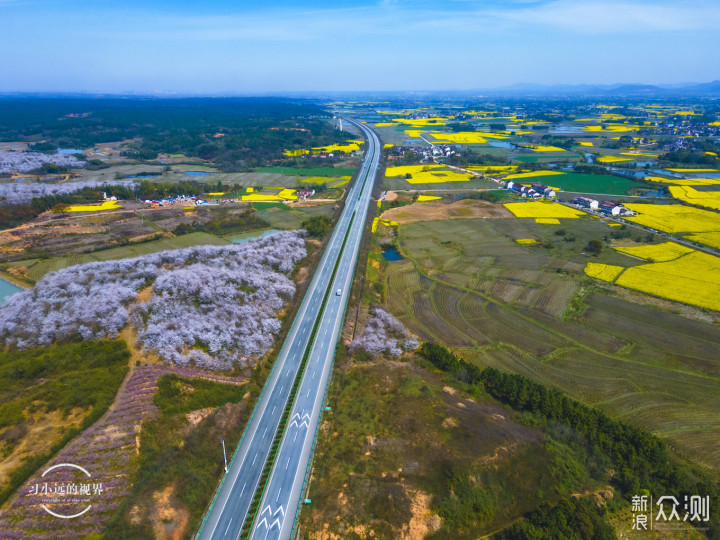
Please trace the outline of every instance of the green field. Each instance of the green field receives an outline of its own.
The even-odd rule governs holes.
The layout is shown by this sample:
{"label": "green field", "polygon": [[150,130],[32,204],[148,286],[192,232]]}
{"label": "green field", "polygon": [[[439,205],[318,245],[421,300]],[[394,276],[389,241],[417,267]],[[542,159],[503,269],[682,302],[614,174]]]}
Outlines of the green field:
{"label": "green field", "polygon": [[323,215],[332,217],[334,210],[334,204],[327,204],[319,206],[296,208],[280,207],[276,206],[263,209],[258,209],[257,216],[269,224],[272,228],[291,230],[301,228],[301,224],[309,218],[315,215]]}
{"label": "green field", "polygon": [[[582,273],[587,256],[581,254],[588,240],[605,235],[610,228],[597,219],[563,219],[561,225],[539,225],[530,219],[452,220],[413,223],[399,227],[399,248],[406,260],[387,264],[380,278],[385,306],[422,339],[442,343],[455,349],[459,355],[478,364],[520,373],[548,386],[558,388],[579,401],[600,407],[614,417],[629,421],[666,439],[679,454],[715,470],[720,470],[720,448],[716,443],[720,434],[720,361],[717,356],[720,328],[716,325],[696,321],[605,294]],[[594,260],[611,263],[621,255],[606,249]],[[522,246],[513,241],[518,238],[536,238],[538,245]],[[553,234],[560,227],[566,230],[565,237]],[[572,235],[577,239],[570,242],[563,239]]]}
{"label": "green field", "polygon": [[627,179],[612,175],[601,175],[574,173],[567,173],[552,179],[555,185],[559,185],[564,191],[573,192],[592,193],[616,195],[620,195],[627,194],[628,190],[633,188],[644,187],[643,184]]}
{"label": "green field", "polygon": [[166,250],[178,249],[198,245],[223,245],[232,243],[224,239],[204,232],[195,232],[186,235],[102,250],[90,253],[44,259],[19,260],[8,264],[8,266],[28,266],[27,277],[35,281],[41,279],[46,273],[79,264],[90,262],[103,261],[133,257]]}
{"label": "green field", "polygon": [[385,177],[382,182],[383,189],[390,190],[435,190],[439,191],[454,190],[452,191],[491,188],[497,188],[497,183],[479,178],[466,181],[445,182],[433,183],[409,183],[404,178],[398,177],[393,177],[389,178]]}

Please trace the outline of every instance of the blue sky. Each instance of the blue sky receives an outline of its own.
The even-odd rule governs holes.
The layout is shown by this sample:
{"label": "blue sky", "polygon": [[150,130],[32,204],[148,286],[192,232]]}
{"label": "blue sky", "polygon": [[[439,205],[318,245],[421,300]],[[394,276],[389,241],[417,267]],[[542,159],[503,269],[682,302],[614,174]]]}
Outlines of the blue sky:
{"label": "blue sky", "polygon": [[440,1],[278,0],[250,1],[126,0],[122,2],[74,0],[0,0],[0,91],[101,91],[105,92],[256,93],[308,91],[431,90],[490,88],[524,82],[547,84],[639,82],[655,84],[720,80],[720,0],[444,0]]}

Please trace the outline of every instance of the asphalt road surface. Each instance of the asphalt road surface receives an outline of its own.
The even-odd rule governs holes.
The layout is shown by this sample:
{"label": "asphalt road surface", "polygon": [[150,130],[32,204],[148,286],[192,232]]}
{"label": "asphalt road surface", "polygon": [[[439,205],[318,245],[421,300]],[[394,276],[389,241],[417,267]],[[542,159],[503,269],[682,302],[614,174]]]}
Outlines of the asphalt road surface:
{"label": "asphalt road surface", "polygon": [[[379,138],[363,124],[351,121],[365,133],[368,143],[360,174],[347,196],[344,209],[336,225],[303,301],[225,476],[198,535],[199,539],[237,539],[240,535],[302,360],[318,315],[321,319],[297,396],[251,534],[251,538],[289,538],[299,502],[329,379],[335,348],[344,316],[380,155]],[[329,287],[331,291],[323,311],[322,302]],[[339,259],[339,266],[334,279],[330,284],[334,268]],[[350,229],[344,248],[342,243]]]}

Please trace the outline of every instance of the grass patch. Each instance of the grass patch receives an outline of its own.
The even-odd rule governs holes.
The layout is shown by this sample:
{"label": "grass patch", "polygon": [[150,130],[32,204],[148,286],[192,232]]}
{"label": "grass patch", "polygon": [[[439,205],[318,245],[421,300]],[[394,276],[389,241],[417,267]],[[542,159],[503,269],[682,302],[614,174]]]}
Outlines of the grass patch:
{"label": "grass patch", "polygon": [[246,385],[237,386],[219,383],[202,379],[185,379],[169,373],[158,380],[158,389],[154,398],[154,403],[159,407],[163,414],[167,415],[190,412],[196,410],[212,407],[217,407],[229,402],[236,403],[241,401],[246,391]]}
{"label": "grass patch", "polygon": [[74,437],[102,416],[114,399],[118,388],[128,370],[127,362],[131,354],[123,340],[104,340],[64,344],[22,351],[8,351],[0,353],[0,428],[4,428],[0,443],[4,456],[10,455],[14,449],[33,428],[31,415],[60,410],[66,419],[70,413],[81,411],[79,423],[73,427],[69,425],[52,432],[58,438],[48,441],[47,448],[39,449],[36,454],[27,455],[20,466],[9,472],[0,492],[0,503],[4,502],[24,481]]}
{"label": "grass patch", "polygon": [[313,176],[350,176],[355,172],[355,168],[343,167],[328,167],[306,168],[299,168],[278,166],[276,167],[264,167],[256,169],[256,172],[274,173],[288,175]]}

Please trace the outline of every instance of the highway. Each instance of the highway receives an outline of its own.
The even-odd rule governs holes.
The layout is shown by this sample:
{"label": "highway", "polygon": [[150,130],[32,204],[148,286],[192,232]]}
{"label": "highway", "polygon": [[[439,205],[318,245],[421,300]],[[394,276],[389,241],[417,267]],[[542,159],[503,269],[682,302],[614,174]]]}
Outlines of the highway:
{"label": "highway", "polygon": [[[197,536],[201,539],[239,538],[250,509],[293,386],[307,348],[311,348],[289,420],[251,532],[250,538],[289,538],[298,506],[330,375],[335,348],[344,317],[368,208],[380,157],[380,146],[378,137],[363,124],[349,120],[366,134],[368,142],[359,176],[346,198],[344,209],[335,227],[313,278],[228,469]],[[319,317],[319,321],[313,344],[310,340]]]}

